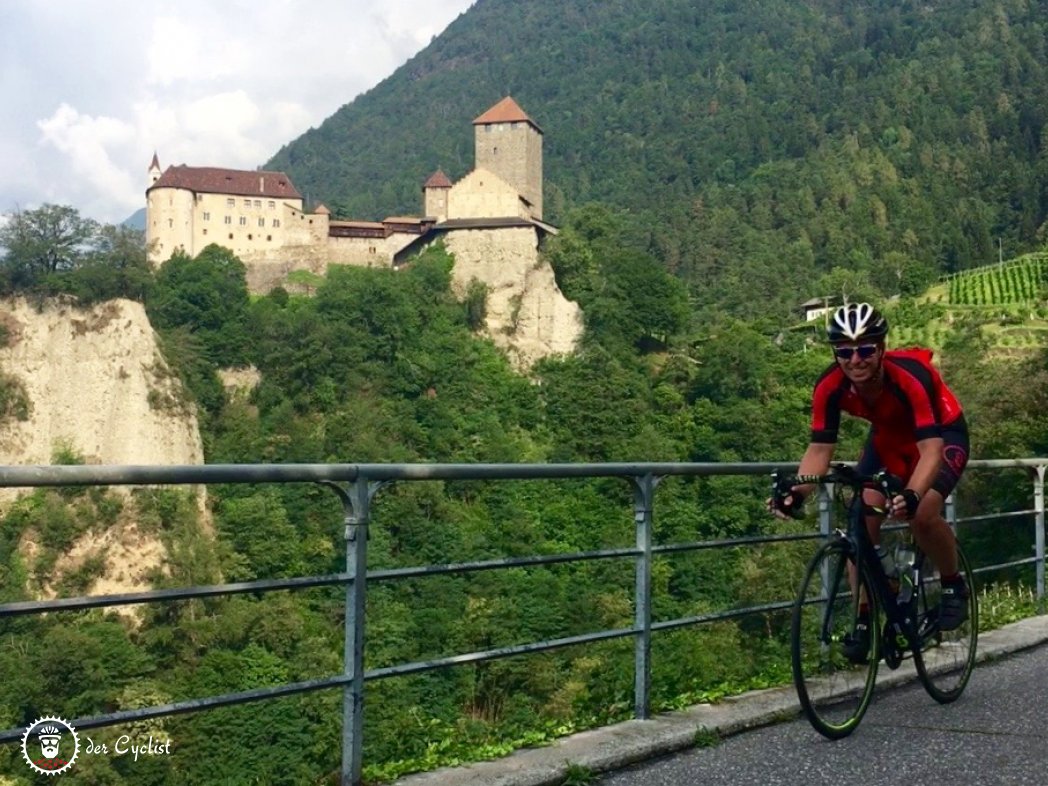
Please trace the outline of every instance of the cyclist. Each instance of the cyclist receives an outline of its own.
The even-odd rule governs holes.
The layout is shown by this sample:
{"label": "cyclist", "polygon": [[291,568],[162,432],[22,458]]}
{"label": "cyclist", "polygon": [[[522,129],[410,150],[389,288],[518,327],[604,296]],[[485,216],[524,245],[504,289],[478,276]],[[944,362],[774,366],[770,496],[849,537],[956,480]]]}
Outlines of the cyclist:
{"label": "cyclist", "polygon": [[[863,498],[867,505],[886,508],[893,518],[908,519],[915,541],[940,570],[942,590],[939,619],[942,631],[957,629],[968,617],[968,589],[959,571],[954,535],[941,513],[944,501],[957,483],[969,458],[969,438],[962,408],[931,362],[932,352],[926,349],[885,350],[888,322],[871,304],[859,303],[838,307],[827,324],[827,336],[834,352],[834,360],[817,381],[813,391],[811,440],[798,468],[798,474],[826,474],[834,454],[842,411],[871,422],[871,427],[856,468],[865,475],[884,469],[904,480],[905,488],[888,502],[878,489],[868,487]],[[862,658],[869,648],[869,609],[861,602],[855,632],[845,648],[846,655]],[[769,500],[771,511],[781,517],[797,513],[814,485],[797,485],[784,498]],[[867,526],[872,543],[879,544],[882,516],[868,515]]]}

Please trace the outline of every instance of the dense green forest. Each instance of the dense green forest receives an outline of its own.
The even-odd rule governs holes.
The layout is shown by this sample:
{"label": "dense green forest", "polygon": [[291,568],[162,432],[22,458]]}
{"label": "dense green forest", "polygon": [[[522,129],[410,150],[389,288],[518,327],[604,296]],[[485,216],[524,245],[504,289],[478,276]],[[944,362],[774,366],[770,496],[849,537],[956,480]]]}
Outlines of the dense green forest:
{"label": "dense green forest", "polygon": [[278,152],[266,166],[286,170],[304,193],[351,217],[372,219],[420,210],[420,183],[438,167],[458,179],[473,165],[471,120],[509,93],[545,131],[546,219],[563,224],[570,210],[595,200],[615,208],[622,242],[650,254],[685,282],[696,309],[748,317],[783,316],[800,301],[834,292],[842,271],[862,273],[881,295],[918,293],[940,274],[976,266],[1041,247],[1047,214],[1044,95],[1048,92],[1047,3],[1027,0],[921,2],[890,0],[851,2],[629,0],[595,3],[578,0],[480,0],[440,36],[387,79]]}

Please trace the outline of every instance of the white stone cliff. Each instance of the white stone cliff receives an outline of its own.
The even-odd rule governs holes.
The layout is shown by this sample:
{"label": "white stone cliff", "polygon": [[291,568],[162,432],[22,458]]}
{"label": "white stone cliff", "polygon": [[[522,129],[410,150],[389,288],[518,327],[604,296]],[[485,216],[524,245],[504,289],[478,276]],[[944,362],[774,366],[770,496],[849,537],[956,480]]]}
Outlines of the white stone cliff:
{"label": "white stone cliff", "polygon": [[445,241],[447,249],[455,258],[452,274],[452,288],[457,297],[464,299],[471,281],[476,280],[485,284],[488,292],[484,333],[509,356],[515,367],[524,371],[543,357],[572,352],[583,332],[582,314],[578,304],[565,298],[556,283],[551,265],[538,254],[536,232],[530,228],[503,228],[496,230],[457,230],[448,233]]}
{"label": "white stone cliff", "polygon": [[[141,303],[116,299],[85,310],[61,301],[52,301],[39,309],[24,300],[0,301],[0,321],[6,332],[6,343],[0,350],[0,371],[20,384],[29,404],[26,421],[10,415],[0,422],[0,465],[51,465],[55,449],[71,451],[90,464],[135,465],[203,464],[203,452],[195,410],[186,400],[180,381],[170,372],[159,351],[155,335]],[[50,580],[30,589],[45,598],[55,595],[51,584],[89,559],[101,556],[105,566],[88,589],[88,594],[122,593],[150,588],[149,576],[166,563],[166,551],[158,536],[141,533],[132,510],[127,508],[117,524],[104,532],[85,532],[59,562]],[[30,561],[38,550],[37,535],[31,528],[23,536],[19,549]],[[211,529],[203,489],[198,495],[203,528]],[[11,503],[21,490],[0,490],[0,501]],[[134,620],[133,606],[115,609]]]}
{"label": "white stone cliff", "polygon": [[29,401],[29,417],[24,422],[10,417],[0,424],[0,464],[50,464],[56,446],[66,446],[82,456],[87,463],[131,465],[202,464],[202,445],[194,409],[186,404],[180,381],[172,375],[159,351],[155,334],[141,304],[127,300],[110,301],[85,310],[66,303],[51,303],[39,311],[23,299],[0,302],[0,320],[8,331],[7,345],[0,349],[0,369],[21,382]]}

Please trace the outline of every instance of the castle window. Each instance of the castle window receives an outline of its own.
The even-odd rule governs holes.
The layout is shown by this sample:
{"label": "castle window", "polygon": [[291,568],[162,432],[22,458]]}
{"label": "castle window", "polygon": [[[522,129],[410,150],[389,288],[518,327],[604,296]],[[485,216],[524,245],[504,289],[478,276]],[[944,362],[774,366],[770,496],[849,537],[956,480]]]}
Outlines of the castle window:
{"label": "castle window", "polygon": [[247,218],[243,216],[239,217],[239,224],[242,226],[246,226],[247,222]]}
{"label": "castle window", "polygon": [[263,218],[259,218],[258,221],[258,226],[260,227],[264,227],[265,225],[265,219]]}
{"label": "castle window", "polygon": [[248,234],[247,238],[249,241],[254,239],[252,234]]}
{"label": "castle window", "polygon": [[228,238],[229,240],[233,240],[233,233],[229,233]]}
{"label": "castle window", "polygon": [[254,200],[254,206],[257,210],[261,208],[261,200]]}
{"label": "castle window", "polygon": [[251,206],[251,200],[249,199],[245,199],[244,202],[244,207],[246,208],[250,208]]}
{"label": "castle window", "polygon": [[272,241],[272,235],[267,235],[266,240],[268,241]]}
{"label": "castle window", "polygon": [[278,219],[273,219],[272,224],[273,227],[276,228],[280,227],[280,220]]}
{"label": "castle window", "polygon": [[268,208],[271,209],[275,209],[275,201],[269,199],[268,204]]}
{"label": "castle window", "polygon": [[227,215],[224,218],[224,223],[228,225],[232,223],[232,221],[231,216]]}
{"label": "castle window", "polygon": [[173,219],[169,218],[168,221],[169,228],[173,228]]}
{"label": "castle window", "polygon": [[204,213],[203,211],[203,220],[205,221],[209,221],[210,219],[210,213],[205,211]]}
{"label": "castle window", "polygon": [[226,200],[227,207],[234,207],[235,205],[235,200],[232,198],[227,198],[227,202]]}
{"label": "castle window", "polygon": [[205,237],[206,236],[208,232],[207,228],[202,229],[202,233]]}

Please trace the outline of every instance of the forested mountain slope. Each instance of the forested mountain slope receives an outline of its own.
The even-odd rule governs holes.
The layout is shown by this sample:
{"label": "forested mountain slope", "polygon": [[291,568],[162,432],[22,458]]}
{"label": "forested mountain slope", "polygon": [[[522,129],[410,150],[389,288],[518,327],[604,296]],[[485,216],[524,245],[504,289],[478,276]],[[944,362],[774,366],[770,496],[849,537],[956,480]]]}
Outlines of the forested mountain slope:
{"label": "forested mountain slope", "polygon": [[356,218],[418,211],[421,181],[439,166],[454,179],[472,166],[471,119],[509,93],[545,131],[547,218],[562,223],[571,208],[595,199],[620,210],[628,243],[653,254],[689,284],[697,307],[716,306],[742,316],[784,312],[800,300],[834,290],[843,273],[821,277],[839,267],[866,277],[881,294],[919,291],[939,274],[993,261],[999,241],[1009,255],[1039,248],[1046,207],[1043,131],[1048,70],[1045,30],[1048,2],[947,0],[943,2],[746,0],[617,0],[595,3],[578,0],[481,0],[389,78],[280,151],[266,166],[287,170],[304,193]]}

